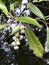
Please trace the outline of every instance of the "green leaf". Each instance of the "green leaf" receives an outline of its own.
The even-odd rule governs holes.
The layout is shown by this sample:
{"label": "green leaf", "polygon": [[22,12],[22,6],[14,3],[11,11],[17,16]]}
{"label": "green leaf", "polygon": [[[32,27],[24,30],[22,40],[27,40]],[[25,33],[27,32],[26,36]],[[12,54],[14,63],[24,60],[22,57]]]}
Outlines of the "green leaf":
{"label": "green leaf", "polygon": [[0,3],[2,4],[4,3],[0,0]]}
{"label": "green leaf", "polygon": [[19,31],[20,27],[19,25],[15,27],[12,31],[11,35],[13,35]]}
{"label": "green leaf", "polygon": [[10,10],[14,12],[14,7],[18,5],[20,3],[17,1],[11,4],[10,5]]}
{"label": "green leaf", "polygon": [[33,50],[34,53],[37,57],[42,58],[44,49],[40,42],[36,36],[31,29],[26,26],[25,30],[26,36],[27,37],[29,46],[31,50]]}
{"label": "green leaf", "polygon": [[40,24],[34,19],[26,16],[24,17],[18,17],[14,19],[21,21],[20,22],[31,24],[38,26],[40,26]]}
{"label": "green leaf", "polygon": [[6,16],[8,16],[8,12],[6,6],[5,5],[0,3],[0,8]]}
{"label": "green leaf", "polygon": [[27,6],[31,12],[35,14],[37,16],[44,20],[45,20],[44,16],[40,10],[39,11],[39,7],[38,9],[34,4],[30,3],[28,3]]}
{"label": "green leaf", "polygon": [[49,27],[47,27],[47,39],[48,49],[49,47]]}
{"label": "green leaf", "polygon": [[42,0],[34,0],[31,2],[40,2],[44,0]]}
{"label": "green leaf", "polygon": [[14,3],[10,4],[10,9],[13,13],[14,11]]}
{"label": "green leaf", "polygon": [[21,2],[21,0],[16,0],[14,3],[10,4],[10,10],[14,12],[14,7],[18,6]]}
{"label": "green leaf", "polygon": [[0,30],[6,28],[7,26],[7,24],[0,24]]}
{"label": "green leaf", "polygon": [[23,0],[17,0],[14,2],[14,6],[18,6],[21,2]]}

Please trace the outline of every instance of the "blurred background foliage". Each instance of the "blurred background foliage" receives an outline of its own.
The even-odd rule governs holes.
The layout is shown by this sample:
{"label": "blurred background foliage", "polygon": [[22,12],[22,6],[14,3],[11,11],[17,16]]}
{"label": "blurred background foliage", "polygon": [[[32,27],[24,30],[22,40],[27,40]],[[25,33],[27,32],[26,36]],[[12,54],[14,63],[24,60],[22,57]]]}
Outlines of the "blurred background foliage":
{"label": "blurred background foliage", "polygon": [[10,11],[10,5],[15,2],[17,2],[17,6],[18,5],[20,4],[22,0],[2,0],[4,4],[5,4],[9,11]]}

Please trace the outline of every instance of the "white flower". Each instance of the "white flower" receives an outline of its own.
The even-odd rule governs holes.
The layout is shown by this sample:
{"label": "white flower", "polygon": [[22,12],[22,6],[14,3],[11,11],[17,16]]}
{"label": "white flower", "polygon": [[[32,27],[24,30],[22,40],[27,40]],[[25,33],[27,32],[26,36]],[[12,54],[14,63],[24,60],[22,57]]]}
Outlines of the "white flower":
{"label": "white flower", "polygon": [[45,46],[45,52],[48,53],[49,51],[49,49],[46,41]]}
{"label": "white flower", "polygon": [[46,59],[47,64],[49,64],[49,59]]}
{"label": "white flower", "polygon": [[25,8],[26,6],[25,5],[21,5],[21,13]]}
{"label": "white flower", "polygon": [[22,29],[21,32],[21,34],[25,33],[25,30]]}
{"label": "white flower", "polygon": [[25,29],[25,27],[26,26],[22,25],[20,26],[20,30]]}
{"label": "white flower", "polygon": [[24,39],[23,38],[23,35],[20,35],[20,40]]}
{"label": "white flower", "polygon": [[14,50],[16,50],[20,48],[18,46],[14,46]]}
{"label": "white flower", "polygon": [[18,31],[15,35],[15,37],[19,37],[19,33]]}
{"label": "white flower", "polygon": [[24,4],[28,3],[28,0],[22,0],[22,4]]}
{"label": "white flower", "polygon": [[11,45],[14,46],[17,44],[14,42],[12,42]]}
{"label": "white flower", "polygon": [[11,25],[12,29],[17,26],[15,25],[17,24],[12,23]]}
{"label": "white flower", "polygon": [[22,13],[24,13],[24,16],[29,16],[30,15],[30,11],[28,10],[26,10]]}
{"label": "white flower", "polygon": [[20,42],[18,41],[17,40],[16,45],[20,45]]}

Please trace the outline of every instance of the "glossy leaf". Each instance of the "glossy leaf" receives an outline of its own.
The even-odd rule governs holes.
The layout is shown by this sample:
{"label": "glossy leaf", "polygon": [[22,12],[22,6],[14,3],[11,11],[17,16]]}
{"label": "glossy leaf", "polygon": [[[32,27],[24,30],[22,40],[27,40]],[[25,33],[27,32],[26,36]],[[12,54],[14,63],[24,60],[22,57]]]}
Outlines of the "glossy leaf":
{"label": "glossy leaf", "polygon": [[19,31],[20,27],[19,25],[15,27],[12,31],[11,35],[13,35]]}
{"label": "glossy leaf", "polygon": [[28,3],[27,6],[32,13],[44,20],[45,20],[44,16],[40,10],[39,11],[39,7],[38,9],[33,3]]}
{"label": "glossy leaf", "polygon": [[47,27],[47,39],[48,49],[49,47],[49,27]]}
{"label": "glossy leaf", "polygon": [[6,28],[7,26],[7,24],[0,24],[0,30]]}
{"label": "glossy leaf", "polygon": [[21,21],[20,22],[31,24],[38,26],[40,26],[40,25],[35,19],[28,17],[24,16],[26,17],[19,17],[14,19]]}
{"label": "glossy leaf", "polygon": [[8,16],[8,12],[6,6],[5,5],[0,3],[0,8],[6,16]]}
{"label": "glossy leaf", "polygon": [[31,50],[33,50],[34,53],[37,57],[42,58],[44,49],[43,48],[43,47],[40,42],[31,29],[26,26],[25,30],[26,36],[27,37],[29,46]]}

